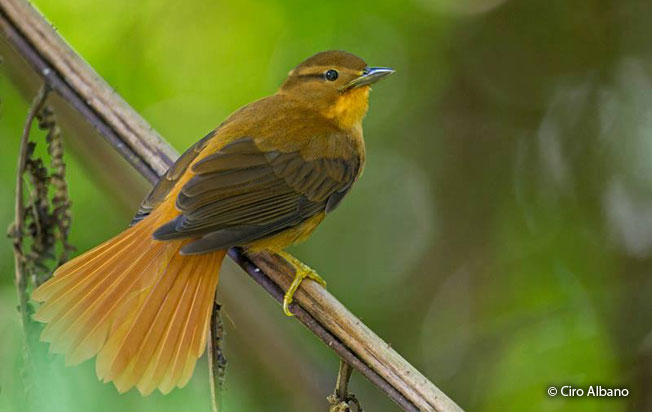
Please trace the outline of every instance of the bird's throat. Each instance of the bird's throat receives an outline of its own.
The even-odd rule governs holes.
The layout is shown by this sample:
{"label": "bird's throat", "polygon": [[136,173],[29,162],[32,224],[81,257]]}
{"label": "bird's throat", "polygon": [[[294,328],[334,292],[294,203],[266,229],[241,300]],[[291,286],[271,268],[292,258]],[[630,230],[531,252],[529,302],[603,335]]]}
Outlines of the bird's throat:
{"label": "bird's throat", "polygon": [[339,96],[334,105],[329,107],[324,114],[328,118],[334,120],[341,129],[348,130],[359,126],[367,112],[368,108],[368,100],[370,89],[367,85],[359,88],[346,92]]}

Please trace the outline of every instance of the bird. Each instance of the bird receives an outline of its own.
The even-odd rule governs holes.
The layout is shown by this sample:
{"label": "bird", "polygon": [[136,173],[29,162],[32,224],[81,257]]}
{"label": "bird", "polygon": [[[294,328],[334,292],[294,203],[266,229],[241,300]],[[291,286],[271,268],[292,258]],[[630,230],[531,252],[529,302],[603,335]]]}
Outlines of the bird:
{"label": "bird", "polygon": [[280,255],[294,268],[295,276],[284,297],[283,310],[289,316],[293,295],[306,278],[325,285],[325,281],[312,269],[285,251],[286,247],[306,240],[325,217],[337,207],[361,174],[366,158],[362,122],[367,112],[371,85],[395,72],[389,67],[368,67],[364,60],[348,52],[335,50],[316,53],[292,69],[276,93],[240,108],[180,156],[142,202],[130,226],[120,234],[60,266],[50,279],[34,290],[32,299],[41,303],[33,317],[39,322],[45,323],[40,340],[50,343],[50,352],[64,354],[68,366],[96,357],[96,375],[104,382],[112,382],[121,394],[134,387],[145,396],[157,389],[164,394],[186,385],[193,373],[197,360],[205,350],[211,310],[219,278],[219,268],[228,248],[240,247],[248,253],[274,252]]}

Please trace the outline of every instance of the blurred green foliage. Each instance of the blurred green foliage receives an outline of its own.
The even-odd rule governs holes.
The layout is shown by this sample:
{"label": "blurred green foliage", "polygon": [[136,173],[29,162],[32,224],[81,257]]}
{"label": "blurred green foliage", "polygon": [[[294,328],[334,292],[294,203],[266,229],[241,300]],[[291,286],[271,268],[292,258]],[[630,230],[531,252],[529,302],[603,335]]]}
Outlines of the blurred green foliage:
{"label": "blurred green foliage", "polygon": [[[87,62],[179,150],[185,149],[241,105],[274,92],[290,68],[317,51],[336,48],[355,52],[371,64],[393,66],[398,74],[375,88],[365,126],[369,160],[365,174],[344,203],[295,254],[325,275],[331,292],[463,407],[472,410],[649,410],[652,406],[652,114],[652,5],[649,1],[481,0],[425,0],[352,3],[348,2],[165,0],[38,0],[34,3]],[[57,355],[28,388],[41,394],[31,405],[25,402],[22,375],[21,331],[15,309],[12,256],[8,241],[0,256],[0,411],[107,411],[111,410],[192,411],[208,409],[208,385],[202,360],[190,385],[167,396],[118,395],[114,388],[96,381],[92,362],[68,369]],[[273,327],[286,339],[297,341],[322,392],[317,397],[304,391],[304,382],[282,382],[251,348],[274,358],[274,347],[264,348],[265,342],[246,342],[247,332],[231,325],[226,347],[231,356],[224,399],[226,411],[283,410],[325,410],[337,368],[337,360],[322,344],[283,316],[280,309],[260,291],[252,291],[260,302],[248,311],[273,311]],[[128,211],[93,182],[76,159],[68,157],[73,216],[72,242],[82,252],[124,228],[140,199]],[[0,161],[0,228],[12,221],[14,177],[18,140],[27,105],[4,75],[0,79]],[[548,397],[546,388],[568,384],[580,389],[592,384],[630,389],[627,400]],[[351,385],[369,411],[397,409],[358,375]],[[243,276],[231,270],[224,277]]]}

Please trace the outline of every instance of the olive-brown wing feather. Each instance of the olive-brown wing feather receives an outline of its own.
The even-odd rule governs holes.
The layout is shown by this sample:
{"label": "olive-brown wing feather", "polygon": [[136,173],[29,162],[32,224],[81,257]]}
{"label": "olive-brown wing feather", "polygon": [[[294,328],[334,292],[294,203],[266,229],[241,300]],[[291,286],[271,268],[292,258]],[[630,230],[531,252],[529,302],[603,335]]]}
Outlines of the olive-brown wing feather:
{"label": "olive-brown wing feather", "polygon": [[133,225],[139,222],[151,213],[151,211],[161,203],[176,184],[181,176],[183,175],[189,166],[203,150],[208,142],[216,134],[216,130],[214,130],[192,146],[182,154],[168,170],[159,180],[147,196],[142,202],[136,214],[129,225]]}
{"label": "olive-brown wing feather", "polygon": [[359,164],[358,159],[318,159],[307,161],[298,152],[286,153],[260,150],[252,138],[241,138],[223,147],[219,152],[206,156],[192,166],[194,176],[183,186],[175,203],[181,214],[155,231],[154,238],[161,240],[194,237],[201,238],[184,247],[182,253],[191,254],[208,252],[243,244],[269,236],[299,224],[320,212],[332,210],[350,187],[357,175]]}

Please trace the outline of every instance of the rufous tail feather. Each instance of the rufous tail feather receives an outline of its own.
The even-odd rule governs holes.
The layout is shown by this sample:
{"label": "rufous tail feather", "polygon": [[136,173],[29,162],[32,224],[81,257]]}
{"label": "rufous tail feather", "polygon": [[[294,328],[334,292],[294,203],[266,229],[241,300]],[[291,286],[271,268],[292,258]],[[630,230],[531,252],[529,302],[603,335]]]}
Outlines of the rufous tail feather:
{"label": "rufous tail feather", "polygon": [[124,392],[135,386],[144,396],[157,389],[164,393],[185,385],[191,377],[197,360],[204,352],[211,310],[219,275],[219,267],[225,255],[225,250],[203,255],[182,256],[177,252],[188,240],[162,242],[153,240],[151,235],[162,219],[157,218],[157,212],[108,241],[66,263],[56,270],[53,277],[35,290],[32,296],[35,301],[43,302],[33,318],[46,324],[40,339],[51,343],[51,352],[66,354],[66,364],[76,364],[97,355],[96,370],[98,377],[105,382],[113,381],[119,391]]}

